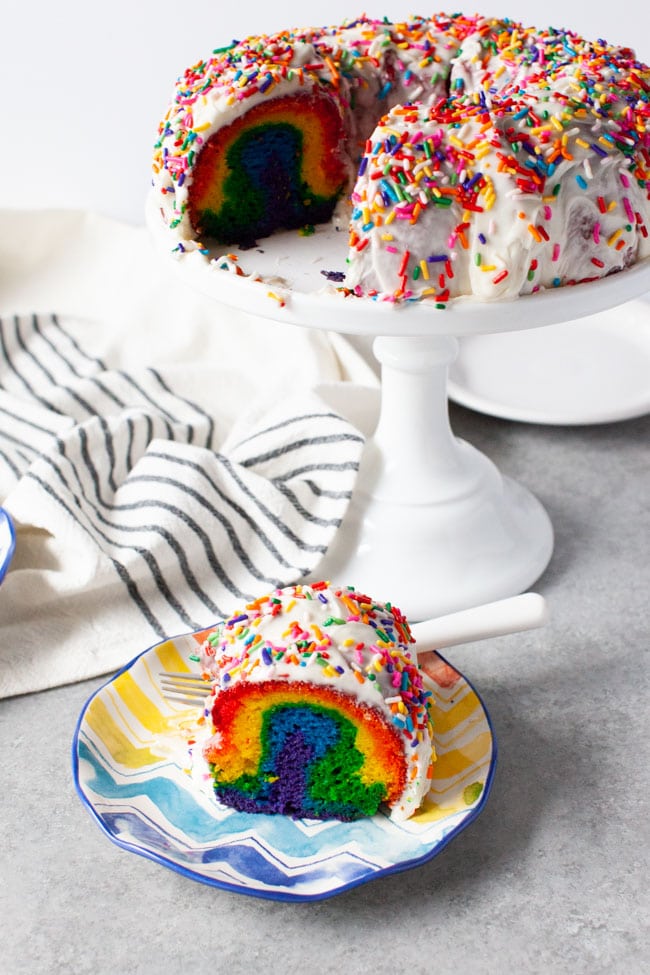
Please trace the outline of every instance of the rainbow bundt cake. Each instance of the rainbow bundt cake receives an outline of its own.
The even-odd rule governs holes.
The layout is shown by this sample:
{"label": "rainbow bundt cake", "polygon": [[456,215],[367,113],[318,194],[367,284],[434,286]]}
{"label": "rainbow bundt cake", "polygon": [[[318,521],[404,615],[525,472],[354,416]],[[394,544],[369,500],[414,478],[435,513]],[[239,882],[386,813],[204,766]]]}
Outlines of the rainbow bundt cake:
{"label": "rainbow bundt cake", "polygon": [[602,277],[650,256],[650,71],[629,49],[586,40],[567,30],[526,28],[512,20],[439,14],[396,23],[363,18],[342,26],[289,31],[237,41],[191,68],[178,80],[173,102],[161,124],[154,160],[154,194],[181,255],[193,250],[210,260],[201,238],[246,246],[276,231],[330,221],[350,229],[343,293],[390,301],[430,299],[439,304],[462,294],[489,301]]}
{"label": "rainbow bundt cake", "polygon": [[416,811],[429,788],[435,755],[428,707],[429,693],[408,647],[413,641],[407,621],[393,605],[377,603],[352,588],[338,588],[323,582],[280,589],[254,601],[218,626],[202,645],[201,660],[205,675],[216,681],[206,707],[206,716],[211,722],[211,736],[203,746],[203,757],[209,764],[217,798],[224,804],[242,811],[283,814],[296,818],[352,820],[376,814],[382,805],[396,821],[406,819]]}

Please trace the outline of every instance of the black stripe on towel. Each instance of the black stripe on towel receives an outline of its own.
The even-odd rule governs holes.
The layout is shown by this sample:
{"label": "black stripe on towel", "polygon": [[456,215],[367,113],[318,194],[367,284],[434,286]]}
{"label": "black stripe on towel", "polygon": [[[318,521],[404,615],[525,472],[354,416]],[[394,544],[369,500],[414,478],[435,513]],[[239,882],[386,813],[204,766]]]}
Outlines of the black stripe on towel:
{"label": "black stripe on towel", "polygon": [[[148,456],[173,464],[189,467],[204,478],[218,497],[246,522],[271,553],[277,551],[262,529],[259,522],[240,505],[223,492],[201,465],[187,458],[183,458],[157,451],[149,451]],[[222,469],[228,473],[235,483],[239,491],[247,497],[270,523],[295,546],[303,551],[324,554],[326,550],[324,546],[307,543],[289,529],[285,522],[275,516],[257,496],[253,494],[237,475],[231,462],[224,455],[218,455]],[[198,495],[202,504],[205,500],[204,495]]]}
{"label": "black stripe on towel", "polygon": [[[213,518],[221,524],[229,538],[233,550],[253,577],[274,586],[281,584],[277,578],[270,578],[259,571],[246,554],[232,525],[219,510],[212,505],[203,495],[189,486],[175,479],[160,475],[142,475],[130,479],[130,483],[148,482],[168,485],[196,500]],[[301,575],[307,572],[306,568],[300,569],[287,560],[249,515],[237,505],[237,513],[273,557],[285,568],[295,568]],[[325,548],[312,546],[310,550],[324,553]],[[118,506],[116,510],[124,510],[124,506]],[[159,502],[163,508],[164,503]],[[231,502],[231,507],[236,507]],[[221,496],[227,501],[227,497]]]}
{"label": "black stripe on towel", "polygon": [[[153,556],[149,557],[148,551],[138,546],[118,541],[118,534],[148,533],[157,535],[164,540],[176,556],[179,568],[184,580],[200,601],[213,613],[220,613],[219,608],[200,586],[189,565],[185,550],[171,532],[157,524],[146,524],[126,525],[106,517],[97,505],[89,498],[79,469],[66,454],[62,453],[78,484],[78,493],[71,487],[61,470],[49,456],[43,458],[57,475],[92,528],[93,532],[108,544],[121,549],[130,549],[142,556],[157,582],[164,583],[162,572]],[[103,500],[98,492],[98,479],[96,470],[89,457],[86,468],[94,485],[98,502],[109,512],[143,510],[157,507],[168,511],[184,523],[186,528],[191,528],[202,543],[208,563],[223,586],[237,598],[243,598],[244,594],[226,574],[217,557],[206,533],[179,508],[156,499],[146,499],[129,504],[113,505]],[[183,612],[179,604],[165,584],[159,587],[167,601],[187,624],[192,622]],[[109,530],[104,532],[100,525]]]}
{"label": "black stripe on towel", "polygon": [[[194,402],[185,397],[181,396],[172,390],[157,371],[153,368],[149,370],[156,379],[165,392],[187,404],[190,408],[206,420],[208,425],[208,432],[203,446],[212,450],[213,444],[215,427],[214,418]],[[188,429],[189,443],[193,443],[194,428],[188,424]]]}
{"label": "black stripe on towel", "polygon": [[[161,637],[165,636],[165,629],[153,613],[147,602],[142,596],[136,583],[131,577],[125,567],[111,556],[107,556],[115,568],[118,575],[125,585],[132,599],[157,635]],[[73,518],[77,521],[77,515],[55,491],[48,483],[30,471],[25,475],[34,481]]]}
{"label": "black stripe on towel", "polygon": [[[62,479],[81,510],[91,519],[88,508],[94,513],[94,526],[100,536],[109,543],[124,547],[129,546],[117,541],[114,535],[101,530],[98,523],[115,532],[131,533],[140,531],[153,533],[164,539],[176,556],[183,576],[190,587],[211,612],[219,612],[218,608],[199,584],[189,566],[184,549],[172,534],[157,524],[126,525],[106,517],[98,506],[102,507],[108,512],[124,512],[159,508],[166,511],[182,522],[186,530],[191,530],[201,543],[207,561],[215,576],[226,590],[239,599],[246,596],[226,572],[217,556],[208,534],[198,523],[179,507],[154,497],[130,503],[114,504],[102,498],[100,478],[89,452],[86,433],[81,428],[78,432],[82,445],[82,465],[77,465],[64,450],[64,443],[60,444],[62,457],[66,460],[75,477],[79,490],[75,493],[50,458],[44,458]],[[226,518],[217,513],[218,519],[227,533],[233,551],[253,577],[276,586],[278,581],[259,572],[248,559],[239,539]],[[97,505],[89,497],[83,473],[88,475],[92,483]],[[129,485],[141,479],[138,475],[129,479]]]}
{"label": "black stripe on towel", "polygon": [[304,448],[327,444],[342,443],[354,443],[363,444],[365,440],[360,436],[355,434],[341,433],[315,437],[303,438],[288,444],[284,444],[258,455],[240,461],[243,467],[254,467],[267,461],[272,460]]}
{"label": "black stripe on towel", "polygon": [[65,330],[58,319],[57,315],[53,314],[50,318],[52,324],[64,338],[74,349],[80,357],[88,362],[93,364],[97,367],[99,371],[106,371],[107,367],[101,359],[90,355],[82,349],[74,337]]}
{"label": "black stripe on towel", "polygon": [[330,421],[334,420],[347,425],[347,421],[337,413],[331,412],[319,412],[315,413],[301,414],[287,418],[277,423],[256,431],[248,436],[238,441],[237,446],[238,447],[276,431],[308,421],[318,421],[324,419]]}
{"label": "black stripe on towel", "polygon": [[[32,329],[48,347],[54,356],[61,361],[70,375],[76,378],[88,378],[88,374],[80,371],[69,356],[69,350],[64,350],[54,339],[57,333],[64,335],[59,323],[55,316],[48,316],[45,330],[41,325],[38,315],[32,315]],[[77,344],[73,349],[90,365],[95,372],[105,368],[102,363],[95,359],[91,359],[82,352]],[[67,343],[71,342],[69,337],[65,336]]]}

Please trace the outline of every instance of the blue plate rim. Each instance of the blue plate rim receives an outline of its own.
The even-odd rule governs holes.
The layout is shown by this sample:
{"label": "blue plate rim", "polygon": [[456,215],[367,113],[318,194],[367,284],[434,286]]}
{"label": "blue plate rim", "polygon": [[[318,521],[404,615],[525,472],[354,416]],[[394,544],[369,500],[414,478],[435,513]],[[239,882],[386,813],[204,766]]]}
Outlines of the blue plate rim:
{"label": "blue plate rim", "polygon": [[491,738],[491,758],[486,779],[480,799],[457,826],[452,829],[430,850],[424,855],[384,867],[333,888],[311,894],[304,894],[247,887],[216,878],[207,876],[168,859],[164,855],[129,842],[116,836],[107,826],[82,788],[79,778],[79,735],[88,708],[96,696],[122,674],[131,669],[139,659],[163,643],[191,636],[193,632],[200,632],[210,627],[202,627],[200,631],[188,631],[157,641],[139,653],[130,661],[104,681],[87,699],[82,708],[76,723],[71,746],[72,771],[75,790],[81,801],[104,834],[118,847],[159,864],[191,880],[236,894],[283,902],[315,902],[325,900],[384,877],[409,870],[427,863],[444,850],[451,841],[476,820],[483,810],[491,792],[497,765],[498,748],[492,720],[483,700],[471,681],[440,653],[436,650],[436,655],[462,678],[476,696],[485,716]]}
{"label": "blue plate rim", "polygon": [[0,583],[2,582],[7,572],[16,548],[16,534],[12,519],[4,507],[0,507],[0,530],[5,526],[9,535],[9,544],[3,557],[0,563]]}

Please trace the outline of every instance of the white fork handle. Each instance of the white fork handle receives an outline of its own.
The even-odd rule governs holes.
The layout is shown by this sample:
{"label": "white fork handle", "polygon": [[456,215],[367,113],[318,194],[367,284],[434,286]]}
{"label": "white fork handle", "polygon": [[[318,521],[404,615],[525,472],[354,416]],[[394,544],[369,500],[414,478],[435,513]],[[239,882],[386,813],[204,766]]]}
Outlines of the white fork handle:
{"label": "white fork handle", "polygon": [[434,619],[412,624],[411,629],[416,642],[414,649],[417,654],[432,650],[445,648],[498,636],[541,627],[547,622],[548,614],[546,603],[543,597],[536,593],[525,593],[519,595],[457,612]]}

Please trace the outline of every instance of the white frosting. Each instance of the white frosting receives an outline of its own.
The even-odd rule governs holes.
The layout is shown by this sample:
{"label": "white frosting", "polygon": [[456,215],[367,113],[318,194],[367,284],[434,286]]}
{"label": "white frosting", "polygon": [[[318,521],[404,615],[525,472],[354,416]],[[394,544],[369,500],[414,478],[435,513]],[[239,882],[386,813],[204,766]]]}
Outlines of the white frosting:
{"label": "white frosting", "polygon": [[[541,144],[521,127],[518,134],[527,147],[514,150],[503,132],[505,125],[497,116],[469,118],[457,128],[430,120],[426,109],[411,114],[391,113],[375,133],[375,143],[406,137],[405,160],[395,162],[391,148],[374,154],[354,187],[351,226],[358,239],[350,250],[346,286],[386,297],[394,295],[402,274],[406,276],[405,297],[417,298],[443,291],[437,277],[448,261],[454,276],[445,273],[445,288],[450,298],[471,293],[483,301],[510,298],[536,290],[610,274],[650,254],[650,235],[643,236],[634,215],[641,214],[650,226],[650,204],[621,154],[596,156],[590,146],[598,136],[593,121],[575,123],[571,130],[570,152],[555,163],[546,194],[522,190],[520,182],[531,147]],[[478,173],[486,182],[476,201],[482,210],[467,211],[461,199],[442,209],[433,194],[450,189],[459,179],[459,157],[449,150],[450,141],[462,151],[467,147],[476,152],[476,159],[468,159],[460,179],[470,180]],[[386,202],[386,193],[396,191],[400,169],[414,179],[431,170],[429,155],[422,147],[428,138],[443,146],[445,154],[425,191],[405,184],[401,200]],[[516,161],[517,170],[502,166],[507,153]],[[414,203],[419,204],[418,219],[410,219]],[[555,142],[544,148],[547,156],[555,150]]]}

